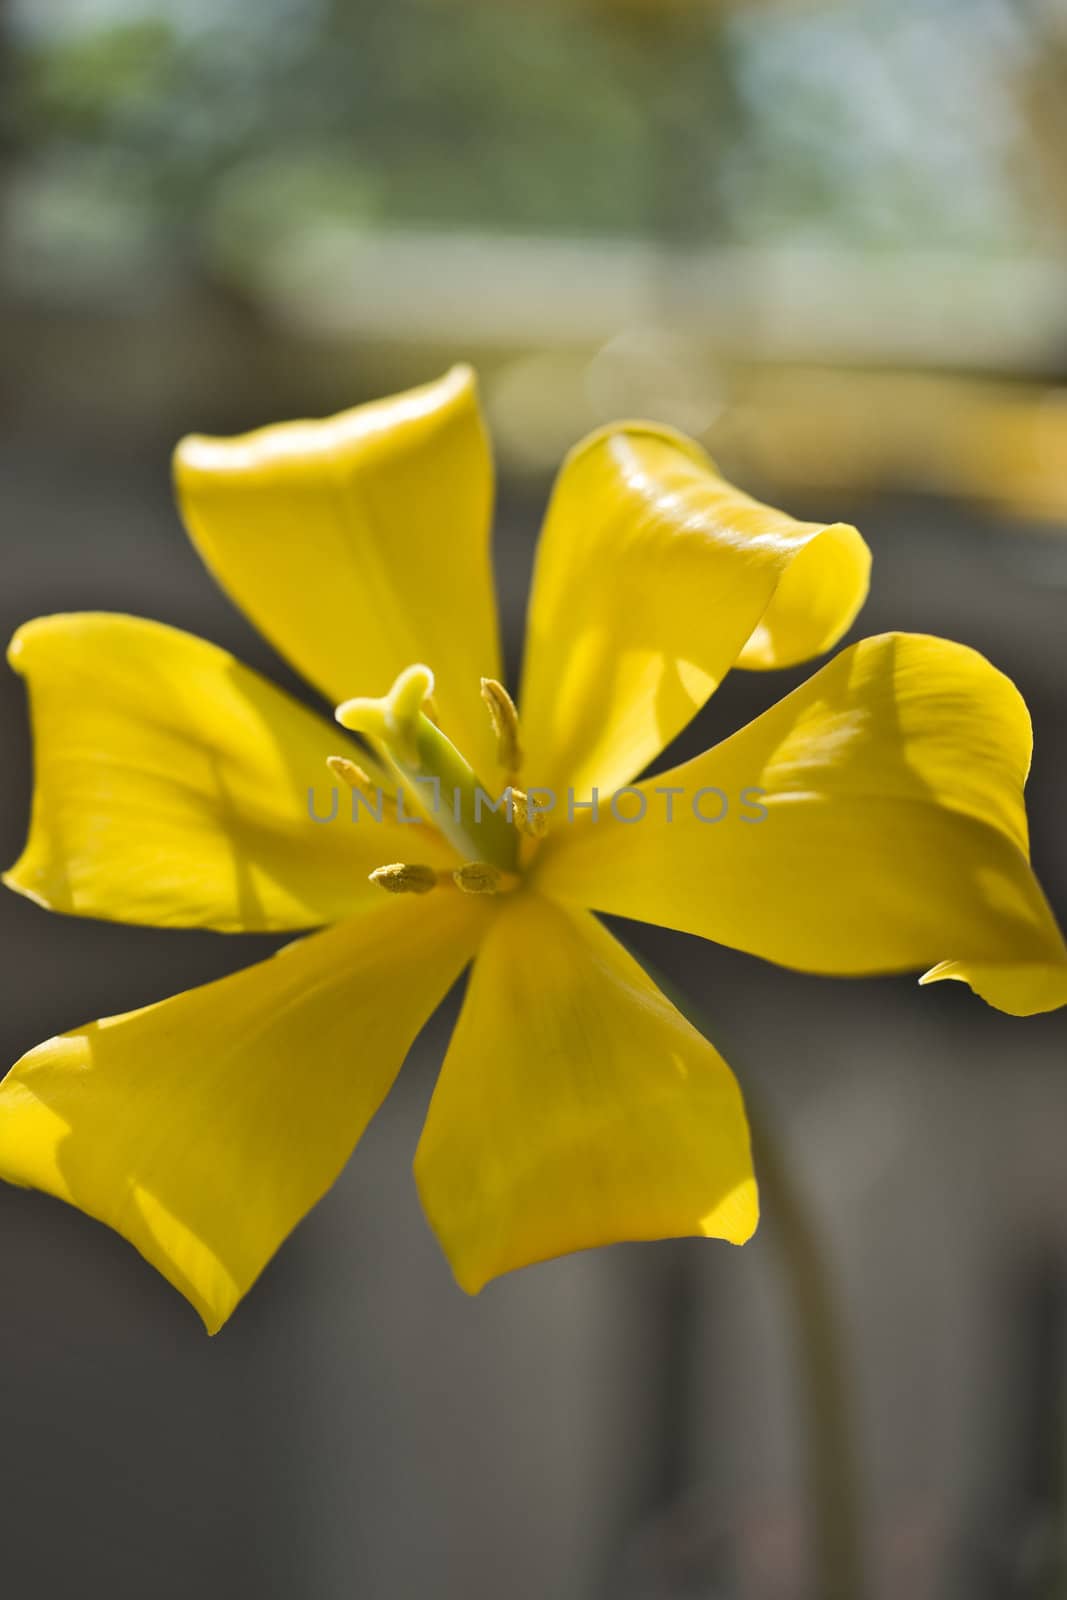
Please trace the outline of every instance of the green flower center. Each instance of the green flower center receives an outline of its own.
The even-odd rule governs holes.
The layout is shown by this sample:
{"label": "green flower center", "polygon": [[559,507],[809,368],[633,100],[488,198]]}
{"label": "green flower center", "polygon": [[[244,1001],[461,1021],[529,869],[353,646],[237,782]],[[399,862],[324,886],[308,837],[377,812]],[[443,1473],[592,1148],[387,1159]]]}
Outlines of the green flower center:
{"label": "green flower center", "polygon": [[[401,793],[455,848],[465,863],[450,875],[457,886],[469,893],[494,893],[514,886],[519,864],[520,834],[544,831],[529,816],[524,792],[513,785],[521,758],[516,710],[505,689],[493,680],[482,680],[482,693],[497,736],[501,764],[510,778],[498,795],[484,786],[468,761],[431,718],[434,674],[424,665],[406,667],[385,696],[350,699],[338,707],[334,715],[342,726],[363,736],[395,780]],[[430,868],[411,863],[392,863],[376,870],[371,879],[390,892],[425,892],[435,886],[439,876]],[[356,787],[366,776],[352,763],[336,757],[330,767]]]}

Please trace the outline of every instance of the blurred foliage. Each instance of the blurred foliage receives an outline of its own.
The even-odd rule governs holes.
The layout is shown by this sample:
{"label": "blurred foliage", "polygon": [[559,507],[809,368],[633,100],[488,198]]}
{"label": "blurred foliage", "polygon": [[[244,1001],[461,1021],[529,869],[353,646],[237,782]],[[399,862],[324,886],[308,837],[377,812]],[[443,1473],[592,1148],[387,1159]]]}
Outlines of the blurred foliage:
{"label": "blurred foliage", "polygon": [[160,245],[238,273],[295,228],[329,222],[633,234],[679,229],[695,240],[842,239],[889,247],[1018,248],[1049,241],[1064,214],[1041,175],[1040,150],[1064,131],[1054,89],[1063,85],[1064,31],[1036,0],[871,0],[653,7],[611,3],[526,5],[500,0],[232,0],[224,9],[195,0],[24,0],[14,11],[15,89],[8,116],[22,160],[13,213],[22,232],[110,259],[122,240]]}
{"label": "blurred foliage", "polygon": [[637,46],[645,30],[607,35],[595,20],[483,6],[456,9],[437,0],[398,0],[390,6],[234,4],[214,20],[193,28],[163,14],[24,38],[15,120],[16,134],[38,165],[68,167],[80,182],[119,187],[161,225],[177,215],[250,232],[291,224],[295,212],[358,217],[613,230],[639,226],[649,185],[643,108],[653,92],[656,66]]}

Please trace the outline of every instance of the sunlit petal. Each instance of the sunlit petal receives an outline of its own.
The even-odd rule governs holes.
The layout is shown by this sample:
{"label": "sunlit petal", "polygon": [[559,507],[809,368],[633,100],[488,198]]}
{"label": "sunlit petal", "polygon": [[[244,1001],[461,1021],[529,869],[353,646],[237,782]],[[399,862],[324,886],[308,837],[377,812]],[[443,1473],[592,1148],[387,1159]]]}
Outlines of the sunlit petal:
{"label": "sunlit petal", "polygon": [[312,820],[332,815],[336,782],[326,765],[328,755],[363,756],[340,729],[313,715],[218,647],[162,624],[107,613],[43,617],[18,630],[9,658],[28,683],[34,734],[35,786],[29,839],[21,858],[4,878],[8,885],[53,910],[113,920],[167,926],[204,926],[226,931],[263,931],[307,927],[341,919],[377,896],[367,874],[382,863],[411,855],[442,864],[451,855],[427,828],[380,822],[366,806],[357,807],[354,823],[350,790],[339,788],[333,822]]}
{"label": "sunlit petal", "polygon": [[[1030,760],[1030,723],[1024,703],[1012,684],[972,649],[925,636],[886,635],[849,648],[766,714],[716,748],[639,786],[648,807],[641,821],[620,822],[605,805],[598,821],[554,829],[538,862],[540,888],[569,901],[685,930],[802,970],[843,975],[950,966],[930,976],[965,976],[989,1002],[1011,1012],[1045,1009],[1067,1002],[1067,949],[1029,865],[1023,788]],[[617,809],[634,818],[640,802],[631,795]]]}
{"label": "sunlit petal", "polygon": [[735,1079],[715,1050],[688,1024],[617,941],[586,912],[571,912],[524,894],[502,909],[478,954],[465,1004],[432,1101],[415,1164],[422,1203],[462,1286],[473,1293],[494,1275],[563,1253],[612,1242],[697,1234],[744,1242],[756,1227],[757,1205],[745,1116]]}
{"label": "sunlit petal", "polygon": [[635,423],[604,430],[577,447],[561,470],[542,533],[531,596],[521,706],[529,783],[582,790],[623,784],[644,768],[688,722],[733,665],[768,667],[797,662],[831,648],[852,621],[866,596],[870,555],[860,535],[850,526],[801,523],[746,496],[724,481],[696,445],[670,430]]}
{"label": "sunlit petal", "polygon": [[383,897],[361,918],[292,945],[271,960],[145,1009],[89,1025],[41,1045],[23,1058],[0,1084],[0,1178],[48,1191],[118,1230],[194,1304],[210,1331],[217,1331],[291,1229],[332,1183],[393,1081],[412,1040],[469,958],[485,908],[460,894],[442,893],[423,902]]}
{"label": "sunlit petal", "polygon": [[383,694],[400,671],[412,662],[426,662],[434,672],[441,725],[488,781],[495,776],[495,748],[480,697],[480,676],[499,677],[497,631],[489,548],[493,468],[472,372],[457,367],[441,381],[322,420],[284,423],[228,440],[191,436],[178,447],[175,462],[177,492],[190,535],[215,577],[271,641],[334,703],[355,695]]}

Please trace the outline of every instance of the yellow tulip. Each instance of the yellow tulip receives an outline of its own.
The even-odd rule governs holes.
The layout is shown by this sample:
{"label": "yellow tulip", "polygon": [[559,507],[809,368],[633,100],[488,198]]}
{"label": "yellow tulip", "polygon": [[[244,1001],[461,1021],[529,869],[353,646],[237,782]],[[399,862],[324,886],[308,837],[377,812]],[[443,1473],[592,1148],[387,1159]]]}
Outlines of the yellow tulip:
{"label": "yellow tulip", "polygon": [[1023,792],[1031,747],[1028,713],[1013,686],[972,650],[930,637],[888,636],[853,645],[751,726],[671,774],[639,778],[733,667],[776,668],[828,651],[853,620],[867,592],[869,552],[853,527],[799,523],[732,489],[691,441],[651,424],[623,424],[594,434],[566,460],[550,504],[535,571],[519,712],[502,686],[489,551],[493,470],[471,373],[459,368],[436,384],[323,421],[281,424],[233,440],[186,439],[176,454],[178,494],[191,537],[217,580],[362,739],[322,721],[218,648],[151,621],[101,614],[43,617],[18,631],[9,658],[29,684],[37,777],[28,845],[5,882],[53,911],[145,924],[251,931],[320,929],[247,970],[142,1010],[85,1026],[30,1051],[0,1083],[0,1177],[56,1194],[117,1229],[195,1305],[211,1332],[224,1322],[287,1234],[337,1177],[428,1017],[472,958],[474,969],[415,1159],[424,1210],[465,1290],[520,1265],[612,1241],[696,1234],[744,1242],[757,1224],[757,1202],[744,1109],[732,1072],[591,912],[661,922],[808,972],[851,974],[928,968],[926,979],[961,977],[996,1007],[1023,1014],[1067,1001],[1067,950],[1029,866]]}

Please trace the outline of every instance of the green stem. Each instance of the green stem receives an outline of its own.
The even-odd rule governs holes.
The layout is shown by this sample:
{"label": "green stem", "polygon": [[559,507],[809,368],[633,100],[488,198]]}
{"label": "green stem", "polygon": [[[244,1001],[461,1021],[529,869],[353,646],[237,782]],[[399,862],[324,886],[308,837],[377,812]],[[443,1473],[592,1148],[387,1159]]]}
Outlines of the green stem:
{"label": "green stem", "polygon": [[[765,1230],[769,1230],[777,1246],[793,1325],[792,1343],[803,1402],[808,1461],[809,1510],[816,1595],[822,1600],[862,1600],[867,1591],[863,1550],[859,1466],[842,1321],[835,1296],[832,1271],[808,1202],[783,1146],[746,1089],[745,1097]],[[697,1008],[641,956],[642,964],[682,1013],[707,1038],[711,1034]]]}
{"label": "green stem", "polygon": [[807,1202],[783,1148],[754,1107],[751,1094],[745,1094],[764,1213],[778,1247],[793,1324],[795,1356],[805,1412],[813,1554],[819,1600],[861,1600],[866,1591],[862,1542],[858,1460],[842,1322],[835,1298],[832,1271]]}

